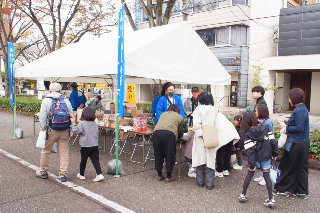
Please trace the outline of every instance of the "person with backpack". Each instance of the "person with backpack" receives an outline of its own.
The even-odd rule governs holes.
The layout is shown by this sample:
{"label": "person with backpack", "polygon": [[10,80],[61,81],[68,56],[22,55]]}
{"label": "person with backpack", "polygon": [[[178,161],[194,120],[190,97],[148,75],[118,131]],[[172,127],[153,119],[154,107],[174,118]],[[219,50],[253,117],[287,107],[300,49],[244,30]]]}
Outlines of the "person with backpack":
{"label": "person with backpack", "polygon": [[77,88],[78,86],[76,82],[74,82],[69,85],[72,91],[70,95],[69,100],[72,106],[73,110],[73,111],[77,111],[77,107],[84,108],[85,105],[87,100],[83,92],[84,91],[79,91]]}
{"label": "person with backpack", "polygon": [[69,154],[69,146],[68,144],[69,134],[68,130],[70,126],[70,117],[73,117],[73,113],[71,103],[61,95],[61,85],[58,83],[51,83],[49,87],[50,92],[42,102],[41,106],[39,119],[40,121],[40,128],[47,131],[47,139],[44,147],[41,151],[40,164],[40,170],[36,171],[36,176],[43,179],[48,179],[49,159],[51,152],[52,147],[56,141],[57,142],[60,158],[60,171],[58,177],[62,182],[66,182],[68,173],[69,159],[68,152]]}

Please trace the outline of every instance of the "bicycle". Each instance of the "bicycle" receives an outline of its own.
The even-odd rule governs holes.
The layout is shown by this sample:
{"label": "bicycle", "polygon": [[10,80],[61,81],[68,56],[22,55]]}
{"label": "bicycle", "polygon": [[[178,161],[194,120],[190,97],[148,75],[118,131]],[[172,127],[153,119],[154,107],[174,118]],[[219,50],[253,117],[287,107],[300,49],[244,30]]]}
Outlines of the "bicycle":
{"label": "bicycle", "polygon": [[273,108],[273,113],[281,113],[282,111],[282,106],[279,104],[278,103],[274,103]]}

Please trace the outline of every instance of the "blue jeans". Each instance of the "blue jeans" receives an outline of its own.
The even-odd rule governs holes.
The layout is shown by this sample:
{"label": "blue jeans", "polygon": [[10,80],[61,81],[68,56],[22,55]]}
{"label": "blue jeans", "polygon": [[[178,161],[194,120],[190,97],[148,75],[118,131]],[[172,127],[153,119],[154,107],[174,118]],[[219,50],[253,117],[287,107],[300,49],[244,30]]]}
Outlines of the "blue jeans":
{"label": "blue jeans", "polygon": [[268,159],[270,160],[260,162],[256,162],[256,168],[258,169],[263,168],[261,169],[266,169],[270,167],[271,159]]}

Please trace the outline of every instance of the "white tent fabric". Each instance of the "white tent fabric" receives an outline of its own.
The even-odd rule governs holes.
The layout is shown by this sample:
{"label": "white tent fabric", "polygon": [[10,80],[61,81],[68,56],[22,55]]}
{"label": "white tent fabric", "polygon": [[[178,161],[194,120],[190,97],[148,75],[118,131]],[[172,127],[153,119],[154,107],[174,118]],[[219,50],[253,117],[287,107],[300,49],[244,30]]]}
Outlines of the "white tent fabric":
{"label": "white tent fabric", "polygon": [[[228,85],[231,83],[231,76],[225,69],[190,25],[186,21],[181,23],[173,24],[137,31],[125,33],[125,65],[126,83],[143,84],[149,84],[153,83],[153,79],[184,83],[201,84]],[[54,79],[61,82],[98,83],[111,83],[110,76],[117,74],[118,38],[116,35],[108,35],[103,38],[71,44],[62,48],[16,70],[15,77],[29,79],[43,78],[46,80]]]}

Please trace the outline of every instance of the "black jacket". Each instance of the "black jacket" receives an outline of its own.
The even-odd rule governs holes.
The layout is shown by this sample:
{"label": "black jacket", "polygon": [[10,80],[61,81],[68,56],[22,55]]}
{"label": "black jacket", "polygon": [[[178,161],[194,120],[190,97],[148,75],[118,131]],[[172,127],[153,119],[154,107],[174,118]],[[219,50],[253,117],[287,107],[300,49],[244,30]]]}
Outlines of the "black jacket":
{"label": "black jacket", "polygon": [[267,105],[267,104],[263,96],[261,97],[260,97],[257,99],[256,104],[253,111],[254,113],[256,110],[256,105],[259,104],[263,104]]}
{"label": "black jacket", "polygon": [[238,148],[244,149],[244,140],[246,132],[247,131],[243,130],[238,126],[235,127],[240,137],[239,141],[235,144],[235,147],[240,147]]}
{"label": "black jacket", "polygon": [[278,146],[278,145],[274,137],[273,132],[269,132],[269,130],[268,126],[264,124],[261,124],[257,126],[248,130],[246,133],[244,141],[244,148],[246,149],[246,153],[248,157],[248,161],[249,167],[250,169],[254,169],[256,162],[259,162],[266,161],[272,158],[270,156],[277,157],[279,153]]}

